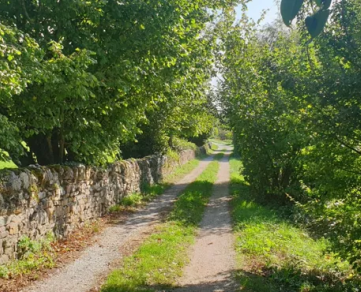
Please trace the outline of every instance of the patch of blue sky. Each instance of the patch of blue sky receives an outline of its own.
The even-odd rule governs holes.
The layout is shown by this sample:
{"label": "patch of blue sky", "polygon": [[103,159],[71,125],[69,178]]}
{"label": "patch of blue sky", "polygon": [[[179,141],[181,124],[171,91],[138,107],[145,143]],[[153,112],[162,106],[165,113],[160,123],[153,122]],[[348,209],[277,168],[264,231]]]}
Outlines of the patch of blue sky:
{"label": "patch of blue sky", "polygon": [[[263,11],[267,9],[267,12],[263,21],[262,24],[271,23],[278,17],[279,13],[279,7],[277,3],[276,5],[276,2],[272,0],[251,0],[247,5],[248,8],[247,13],[249,17],[251,17],[254,21],[258,21],[258,20],[261,16]],[[236,7],[237,18],[241,18],[240,17],[242,13],[242,10],[241,6]]]}

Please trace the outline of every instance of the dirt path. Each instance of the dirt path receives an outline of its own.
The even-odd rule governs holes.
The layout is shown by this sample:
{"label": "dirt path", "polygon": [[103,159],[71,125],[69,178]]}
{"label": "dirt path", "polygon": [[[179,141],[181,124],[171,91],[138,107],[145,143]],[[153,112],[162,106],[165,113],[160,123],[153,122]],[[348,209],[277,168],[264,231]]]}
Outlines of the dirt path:
{"label": "dirt path", "polygon": [[117,224],[106,229],[98,236],[96,244],[83,251],[81,256],[76,260],[63,268],[57,270],[47,278],[34,284],[33,286],[23,289],[24,292],[84,292],[98,286],[101,279],[110,272],[113,263],[121,260],[122,256],[122,248],[138,237],[142,237],[161,217],[163,212],[167,211],[173,204],[178,194],[184,190],[186,186],[197,178],[212,160],[212,158],[208,158],[200,163],[198,167],[159,197],[148,205],[146,208],[134,214],[127,220],[125,224]]}
{"label": "dirt path", "polygon": [[227,147],[226,155],[220,163],[220,168],[217,181],[215,185],[213,193],[200,226],[200,231],[197,240],[190,253],[191,262],[186,268],[183,275],[178,284],[182,287],[174,291],[181,292],[202,291],[206,292],[217,291],[236,291],[235,283],[232,280],[232,272],[235,266],[234,238],[232,234],[231,220],[228,203],[229,201],[229,157],[230,147]]}

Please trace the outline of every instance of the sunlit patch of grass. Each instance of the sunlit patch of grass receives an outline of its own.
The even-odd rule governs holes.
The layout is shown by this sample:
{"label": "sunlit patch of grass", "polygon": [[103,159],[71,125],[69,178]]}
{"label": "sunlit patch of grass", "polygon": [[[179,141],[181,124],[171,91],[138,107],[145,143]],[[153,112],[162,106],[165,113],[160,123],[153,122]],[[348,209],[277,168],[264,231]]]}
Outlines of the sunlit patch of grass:
{"label": "sunlit patch of grass", "polygon": [[233,145],[233,144],[232,140],[226,140],[214,139],[210,139],[208,140],[212,143],[216,143],[220,145],[224,145],[229,146]]}
{"label": "sunlit patch of grass", "polygon": [[216,180],[219,167],[219,163],[215,161],[210,163],[206,170],[198,177],[196,181],[190,184],[176,202],[174,208],[166,222],[159,225],[156,232],[145,241],[134,255],[126,258],[121,268],[111,273],[102,289],[103,292],[115,292],[153,291],[167,287],[170,288],[181,274],[182,269],[187,262],[187,248],[194,242],[196,233],[197,227],[202,218],[203,212],[212,193],[213,185]]}
{"label": "sunlit patch of grass", "polygon": [[54,267],[55,263],[54,261],[56,256],[50,244],[55,240],[54,235],[49,233],[45,238],[39,241],[32,240],[28,237],[24,236],[19,240],[18,245],[18,251],[20,254],[20,258],[17,260],[13,260],[8,263],[4,265],[0,265],[0,277],[6,279],[30,273],[31,271]]}
{"label": "sunlit patch of grass", "polygon": [[241,174],[242,162],[234,157],[230,159],[231,169],[232,216],[237,237],[236,242],[236,250],[239,257],[240,270],[238,277],[242,291],[272,292],[281,291],[289,292],[296,291],[304,292],[313,291],[358,291],[351,288],[358,286],[351,281],[353,273],[352,269],[348,262],[342,260],[336,254],[331,252],[329,243],[325,238],[313,239],[306,230],[282,218],[277,210],[258,204],[252,197],[248,185]]}
{"label": "sunlit patch of grass", "polygon": [[162,183],[152,185],[146,184],[141,187],[141,193],[134,193],[122,198],[120,202],[116,205],[110,207],[109,210],[110,213],[117,213],[125,211],[136,211],[138,206],[139,207],[144,205],[148,202],[160,195],[177,181],[183,177],[194,169],[199,165],[199,159],[194,159],[189,161],[183,165],[176,168],[172,173],[168,175],[164,178]]}
{"label": "sunlit patch of grass", "polygon": [[219,149],[217,148],[219,148],[217,144],[212,143],[211,146],[211,150],[215,151]]}
{"label": "sunlit patch of grass", "polygon": [[113,213],[125,211],[135,211],[139,207],[154,199],[156,197],[164,193],[164,192],[170,185],[165,183],[161,184],[150,185],[144,186],[141,193],[134,193],[122,198],[120,202],[116,205],[110,207],[109,210],[110,213]]}
{"label": "sunlit patch of grass", "polygon": [[176,168],[172,173],[168,175],[163,179],[163,183],[169,184],[173,184],[174,183],[196,168],[199,164],[200,159],[202,159],[203,158],[198,158],[189,161],[183,165]]}
{"label": "sunlit patch of grass", "polygon": [[1,169],[10,168],[17,168],[16,164],[11,161],[0,161],[0,171]]}

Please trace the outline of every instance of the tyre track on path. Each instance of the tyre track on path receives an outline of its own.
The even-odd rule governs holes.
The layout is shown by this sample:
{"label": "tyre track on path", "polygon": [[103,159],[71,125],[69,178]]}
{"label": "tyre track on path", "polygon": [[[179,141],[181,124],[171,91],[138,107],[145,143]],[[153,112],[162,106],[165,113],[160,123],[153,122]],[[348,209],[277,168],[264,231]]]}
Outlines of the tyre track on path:
{"label": "tyre track on path", "polygon": [[120,251],[123,246],[131,244],[132,239],[143,234],[162,218],[162,213],[170,209],[178,195],[192,182],[198,177],[213,159],[213,157],[209,157],[204,160],[200,161],[199,166],[170,188],[163,194],[150,203],[142,210],[130,216],[125,223],[108,227],[100,234],[96,237],[97,243],[89,247],[83,251],[78,259],[64,267],[57,270],[47,278],[35,283],[31,286],[20,290],[23,292],[86,292],[99,285],[99,281],[111,271],[112,263],[120,261],[123,257]]}
{"label": "tyre track on path", "polygon": [[220,162],[220,169],[218,173],[218,178],[214,187],[213,193],[200,226],[200,230],[195,244],[189,254],[191,261],[184,271],[183,277],[179,280],[178,284],[181,288],[176,289],[175,292],[207,292],[236,291],[237,287],[233,279],[233,272],[236,266],[234,246],[234,238],[232,231],[231,217],[229,211],[229,183],[230,179],[229,158],[231,148],[227,147],[226,155]]}

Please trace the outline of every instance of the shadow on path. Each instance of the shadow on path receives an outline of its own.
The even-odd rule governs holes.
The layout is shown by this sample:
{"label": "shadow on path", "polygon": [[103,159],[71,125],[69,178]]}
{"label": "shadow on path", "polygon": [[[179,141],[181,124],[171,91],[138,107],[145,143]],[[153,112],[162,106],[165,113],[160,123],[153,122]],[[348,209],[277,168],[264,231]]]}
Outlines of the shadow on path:
{"label": "shadow on path", "polygon": [[[220,162],[220,168],[218,174],[217,180],[213,188],[213,194],[208,205],[200,225],[199,233],[195,244],[189,252],[190,263],[184,270],[184,274],[177,284],[181,287],[175,292],[202,291],[234,291],[234,283],[232,273],[236,265],[235,261],[234,240],[232,229],[231,218],[229,212],[229,203],[230,199],[229,192],[230,171],[229,166],[229,154],[226,154]],[[228,153],[231,151],[228,146],[225,150],[219,150]]]}

